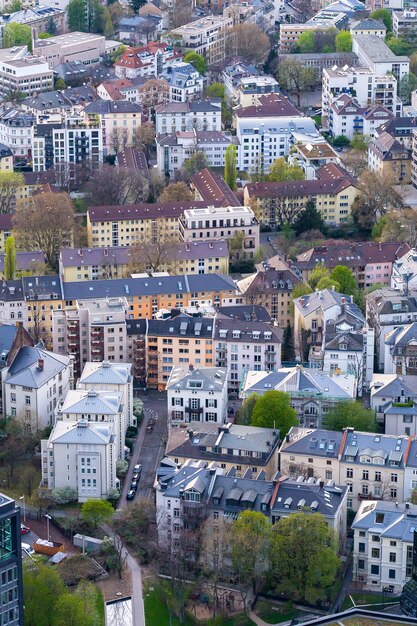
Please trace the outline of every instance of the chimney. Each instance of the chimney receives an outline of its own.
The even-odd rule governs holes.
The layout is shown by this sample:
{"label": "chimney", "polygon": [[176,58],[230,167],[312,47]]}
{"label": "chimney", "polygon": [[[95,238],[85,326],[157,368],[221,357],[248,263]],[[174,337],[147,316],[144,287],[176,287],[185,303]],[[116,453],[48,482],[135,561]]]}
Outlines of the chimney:
{"label": "chimney", "polygon": [[78,255],[82,257],[83,256],[83,252],[82,249],[78,249]]}
{"label": "chimney", "polygon": [[104,250],[104,256],[108,256],[108,250],[106,247]]}
{"label": "chimney", "polygon": [[194,370],[194,367],[192,363],[190,363],[189,366],[189,370],[190,372]]}
{"label": "chimney", "polygon": [[37,369],[40,371],[43,371],[44,367],[44,359],[39,358],[38,361],[38,365]]}
{"label": "chimney", "polygon": [[322,489],[324,488],[324,481],[321,480],[319,484],[321,490]]}
{"label": "chimney", "polygon": [[342,306],[346,304],[346,298],[343,296],[341,299],[341,304]]}
{"label": "chimney", "polygon": [[305,298],[303,297],[301,297],[300,302],[301,306],[304,307],[305,305]]}
{"label": "chimney", "polygon": [[191,429],[187,429],[188,436],[190,440],[193,438],[193,430]]}

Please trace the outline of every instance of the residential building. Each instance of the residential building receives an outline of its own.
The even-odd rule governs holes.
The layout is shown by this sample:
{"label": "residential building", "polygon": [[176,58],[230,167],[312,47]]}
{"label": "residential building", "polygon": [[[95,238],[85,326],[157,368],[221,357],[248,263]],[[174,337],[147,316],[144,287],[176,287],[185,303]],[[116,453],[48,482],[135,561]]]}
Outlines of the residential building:
{"label": "residential building", "polygon": [[138,104],[140,103],[140,93],[139,89],[140,85],[128,78],[121,78],[119,79],[115,79],[101,83],[97,88],[97,95],[103,100],[117,101],[124,100]]}
{"label": "residential building", "polygon": [[58,65],[76,60],[81,62],[85,65],[93,65],[98,64],[100,59],[105,53],[105,37],[95,33],[72,32],[55,36],[45,39],[37,39],[34,44],[33,51],[33,55],[44,59],[48,64],[51,69]]}
{"label": "residential building", "polygon": [[392,73],[398,81],[409,74],[409,58],[406,56],[398,56],[393,53],[382,38],[377,35],[353,35],[352,51],[357,54],[360,60],[363,64],[371,69],[374,74],[382,76],[388,72]]}
{"label": "residential building", "polygon": [[239,206],[239,200],[235,194],[220,175],[206,168],[197,173],[191,178],[190,185],[196,200],[207,202],[207,206],[212,205],[219,206]]}
{"label": "residential building", "polygon": [[0,564],[0,591],[2,599],[0,606],[0,621],[7,626],[22,626],[24,617],[22,561],[21,534],[21,524],[20,507],[16,505],[15,501],[4,494],[0,494],[0,523],[1,533],[0,546],[2,557]]}
{"label": "residential building", "polygon": [[77,300],[75,309],[54,311],[52,324],[53,328],[53,345],[56,352],[63,354],[69,354],[73,357],[74,371],[75,378],[79,377],[87,361],[110,361],[123,362],[126,354],[126,319],[129,308],[126,298],[120,297],[106,297],[99,299]]}
{"label": "residential building", "polygon": [[53,87],[53,73],[48,64],[48,63],[27,53],[27,47],[21,47],[7,48],[0,51],[0,95],[3,97],[15,92],[20,92],[27,96],[31,96],[42,91],[50,91]]}
{"label": "residential building", "polygon": [[10,149],[15,157],[30,158],[32,153],[32,143],[33,129],[35,122],[35,117],[16,108],[5,108],[0,110],[0,141]]}
{"label": "residential building", "polygon": [[111,154],[120,152],[124,148],[132,146],[135,140],[137,132],[142,122],[142,109],[140,105],[130,102],[124,100],[115,102],[107,100],[97,100],[85,106],[84,113],[90,121],[95,122],[97,119],[102,130],[102,148],[104,156]]}
{"label": "residential building", "polygon": [[115,63],[115,74],[117,78],[125,78],[132,79],[145,76],[155,78],[160,76],[166,67],[172,67],[176,63],[182,61],[182,55],[167,44],[163,42],[149,42],[146,46],[136,47],[128,47],[120,58]]}
{"label": "residential building", "polygon": [[116,468],[117,455],[116,440],[113,423],[95,423],[82,419],[73,422],[57,420],[48,440],[41,440],[42,472],[42,487],[52,490],[68,487],[76,490],[79,502],[84,502],[93,498],[106,499],[109,490],[117,487]]}
{"label": "residential building", "polygon": [[48,28],[52,19],[57,33],[63,33],[66,28],[66,16],[65,11],[59,8],[37,4],[38,5],[27,6],[16,11],[2,15],[0,23],[0,37],[2,37],[4,25],[13,24],[18,24],[30,26],[34,37],[38,37],[41,34],[48,33]]}
{"label": "residential building", "polygon": [[404,252],[403,256],[399,257],[393,264],[392,268],[391,283],[391,287],[394,289],[402,292],[402,294],[406,295],[417,286],[417,250],[413,248]]}
{"label": "residential building", "polygon": [[[128,277],[137,272],[153,271],[150,265],[153,259],[158,257],[158,246],[154,245],[154,253],[151,243],[141,258],[141,249],[133,249],[127,246],[84,248],[77,249],[67,248],[61,249],[60,256],[60,274],[64,282]],[[212,242],[199,241],[190,243],[177,243],[167,247],[167,253],[160,261],[158,272],[167,272],[171,274],[214,273],[228,274],[229,268],[229,250],[225,240],[217,240]],[[0,254],[0,272],[2,258]]]}
{"label": "residential building", "polygon": [[155,107],[155,129],[157,134],[171,134],[181,130],[182,132],[195,130],[204,131],[222,131],[221,112],[221,102],[213,98],[211,99],[193,101],[193,100],[180,103],[172,102],[165,104],[160,104]]}
{"label": "residential building", "polygon": [[70,388],[72,381],[72,362],[70,357],[49,352],[42,347],[25,345],[9,355],[6,367],[1,371],[2,385],[3,415],[7,417],[15,417],[27,428],[34,433],[53,424],[56,406],[64,399]]}
{"label": "residential building", "polygon": [[[412,184],[416,189],[417,187],[417,130],[415,129],[413,130],[412,149],[412,163],[411,168],[412,166],[411,174]],[[1,117],[0,119],[0,132],[1,130]]]}
{"label": "residential building", "polygon": [[1,324],[15,324],[21,321],[26,327],[27,323],[26,308],[22,284],[22,280],[7,281],[3,280],[0,289],[0,320]]}
{"label": "residential building", "polygon": [[417,13],[415,8],[409,8],[402,12],[394,11],[392,14],[392,31],[394,36],[397,37],[403,38],[407,40],[413,40],[415,37],[416,28],[417,24]]}
{"label": "residential building", "polygon": [[371,383],[370,405],[375,412],[377,420],[382,425],[386,434],[398,435],[417,436],[417,418],[416,414],[417,396],[417,390],[414,375],[388,374],[374,374]]}
{"label": "residential building", "polygon": [[385,39],[387,29],[385,25],[382,21],[376,20],[372,18],[365,18],[355,22],[351,25],[350,30],[351,35],[355,36],[360,35],[373,35]]}
{"label": "residential building", "polygon": [[346,17],[341,14],[335,15],[337,16],[331,15],[328,20],[312,19],[304,23],[292,23],[288,24],[284,22],[281,23],[280,27],[279,50],[280,54],[292,53],[301,35],[306,32],[320,30],[330,28],[340,28],[341,24],[341,19],[343,23]]}
{"label": "residential building", "polygon": [[11,149],[7,146],[3,144],[0,144],[0,172],[13,171],[13,153]]}
{"label": "residential building", "polygon": [[410,444],[410,448],[406,466],[404,472],[404,495],[403,497],[405,502],[411,501],[413,494],[417,488],[417,441],[414,437]]}
{"label": "residential building", "polygon": [[[17,278],[24,275],[44,274],[45,268],[45,257],[43,252],[39,251],[28,252],[18,251],[16,254],[16,269],[15,273]],[[4,278],[4,267],[5,255],[4,253],[0,253],[0,275]]]}
{"label": "residential building", "polygon": [[81,164],[84,166],[90,163],[95,167],[103,161],[103,132],[98,121],[89,121],[88,127],[83,118],[67,119],[64,128],[53,129],[53,139],[54,161],[56,167],[59,163],[72,164]]}
{"label": "residential building", "polygon": [[167,393],[167,399],[168,417],[170,424],[186,424],[192,422],[213,422],[219,424],[226,422],[228,397],[227,388],[227,370],[214,367],[195,367],[190,362],[190,365],[174,365],[171,370],[166,387]]}
{"label": "residential building", "polygon": [[330,53],[324,52],[299,53],[295,54],[288,53],[280,54],[279,57],[281,62],[285,60],[296,60],[304,67],[313,69],[318,80],[321,80],[322,74],[324,68],[331,68],[335,66],[340,67],[348,66],[349,67],[355,67],[359,65],[359,60],[356,54],[349,52],[334,52]]}
{"label": "residential building", "polygon": [[242,322],[238,320],[219,316],[215,321],[215,331],[214,336],[215,344],[216,366],[228,369],[228,379],[229,393],[238,394],[246,372],[251,371],[277,371],[281,366],[281,346],[283,333],[281,329],[264,322],[252,321]]}
{"label": "residential building", "polygon": [[229,29],[233,28],[233,17],[209,15],[175,29],[163,37],[168,41],[172,35],[182,48],[186,48],[204,56],[208,64],[215,63],[221,61],[225,58],[225,44]]}
{"label": "residential building", "polygon": [[249,205],[252,200],[257,202],[257,215],[261,224],[275,227],[294,220],[300,212],[306,208],[307,203],[312,202],[316,208],[321,214],[325,222],[331,224],[339,224],[349,221],[351,207],[358,193],[356,180],[348,171],[332,162],[327,165],[321,166],[315,173],[317,178],[313,180],[278,182],[262,182],[248,183],[244,189],[244,202]]}
{"label": "residential building", "polygon": [[260,474],[264,471],[266,480],[272,480],[278,469],[278,448],[280,441],[279,431],[269,428],[262,428],[230,423],[218,424],[206,421],[203,425],[200,421],[190,421],[187,429],[170,427],[165,457],[177,465],[182,465],[189,460],[214,462],[226,472],[235,469],[235,476],[242,477],[248,470],[254,474]]}
{"label": "residential building", "polygon": [[271,317],[277,324],[281,328],[285,328],[288,324],[292,325],[293,321],[293,316],[291,308],[292,304],[292,291],[296,285],[303,283],[303,280],[290,268],[289,264],[283,261],[278,256],[263,262],[257,269],[255,273],[237,281],[237,285],[243,296],[244,301],[248,304],[255,304],[265,307]]}
{"label": "residential building", "polygon": [[350,140],[357,135],[363,135],[374,139],[378,128],[383,124],[389,122],[393,117],[392,111],[387,109],[380,105],[361,106],[356,98],[345,93],[342,93],[332,101],[330,106],[328,128],[333,136],[344,136]]}
{"label": "residential building", "polygon": [[156,38],[157,30],[161,20],[159,19],[146,18],[140,15],[134,15],[123,17],[118,21],[118,31],[117,36],[120,41],[137,45],[144,46],[148,40]]}
{"label": "residential building", "polygon": [[281,471],[296,475],[301,473],[305,476],[319,478],[323,480],[333,480],[338,484],[348,485],[348,507],[357,510],[361,501],[372,498],[402,502],[404,489],[404,469],[407,465],[411,441],[409,437],[357,432],[352,428],[346,428],[343,432],[293,427],[289,432],[280,449]]}
{"label": "residential building", "polygon": [[393,179],[398,185],[411,183],[411,170],[412,150],[407,148],[393,137],[387,133],[382,133],[368,145],[368,165],[370,170],[379,174],[383,178]]}
{"label": "residential building", "polygon": [[317,169],[330,163],[340,164],[340,159],[338,153],[331,147],[329,143],[323,140],[321,143],[298,143],[294,145],[288,158],[289,162],[302,168],[304,172],[304,176],[306,180],[312,180],[317,178]]}
{"label": "residential building", "polygon": [[5,251],[5,243],[8,237],[11,236],[12,232],[13,223],[12,222],[12,214],[2,214],[0,217],[0,250],[3,254]]}
{"label": "residential building", "polygon": [[407,325],[399,326],[386,334],[384,344],[385,348],[384,369],[384,373],[394,373],[406,375],[415,375],[417,372],[417,322],[413,322]]}
{"label": "residential building", "polygon": [[223,72],[223,76],[227,79],[227,83],[225,79],[226,96],[232,106],[246,107],[258,104],[261,95],[279,93],[279,87],[278,83],[274,77],[269,75],[259,75],[257,71],[251,66],[247,66],[242,68],[239,63],[239,67],[233,66],[227,69]]}
{"label": "residential building", "polygon": [[180,218],[179,223],[179,227],[180,237],[186,242],[191,242],[200,240],[215,240],[219,237],[227,241],[237,236],[243,236],[242,249],[252,258],[259,247],[259,224],[252,210],[248,206],[226,207],[218,207],[210,206],[210,207],[198,209],[186,209]]}
{"label": "residential building", "polygon": [[48,349],[52,349],[53,335],[53,311],[64,309],[64,303],[60,280],[58,276],[54,275],[44,275],[42,276],[26,276],[22,278],[23,293],[26,305],[26,311],[27,329],[33,337],[35,341],[41,340]]}
{"label": "residential building", "polygon": [[308,281],[315,268],[319,265],[323,265],[331,272],[336,266],[341,265],[348,267],[352,272],[360,288],[367,288],[377,284],[390,284],[393,263],[409,249],[409,245],[396,242],[354,242],[347,246],[339,244],[314,247],[296,257],[296,266],[301,272],[304,279]]}
{"label": "residential building", "polygon": [[177,173],[183,168],[184,162],[197,152],[201,152],[205,155],[208,167],[224,167],[226,150],[230,145],[234,143],[233,138],[230,133],[215,131],[199,131],[194,129],[186,132],[179,131],[170,134],[157,136],[156,140],[157,156],[157,164],[158,172],[163,176],[174,178]]}
{"label": "residential building", "polygon": [[169,102],[187,102],[191,100],[195,100],[203,96],[204,78],[190,63],[179,62],[174,65],[167,67],[161,75],[167,82],[169,86]]}
{"label": "residential building", "polygon": [[283,392],[289,395],[292,408],[296,410],[300,425],[309,428],[320,428],[323,417],[336,408],[339,403],[356,399],[357,387],[357,381],[354,375],[326,374],[309,369],[305,369],[300,366],[288,368],[283,368],[274,372],[260,371],[246,371],[240,394],[244,400],[254,393],[261,395],[271,390]]}
{"label": "residential building", "polygon": [[116,155],[115,163],[116,167],[122,168],[128,170],[133,171],[141,175],[145,186],[150,179],[150,174],[145,153],[134,148],[125,148]]}
{"label": "residential building", "polygon": [[354,579],[366,589],[381,591],[386,588],[395,593],[400,593],[407,579],[411,577],[413,561],[413,546],[417,506],[409,503],[374,501],[367,499],[361,504],[352,524],[354,534],[353,563]]}
{"label": "residential building", "polygon": [[374,135],[377,137],[381,134],[386,132],[392,136],[407,148],[412,148],[413,132],[417,125],[417,117],[393,117],[390,121],[386,122],[377,128]]}

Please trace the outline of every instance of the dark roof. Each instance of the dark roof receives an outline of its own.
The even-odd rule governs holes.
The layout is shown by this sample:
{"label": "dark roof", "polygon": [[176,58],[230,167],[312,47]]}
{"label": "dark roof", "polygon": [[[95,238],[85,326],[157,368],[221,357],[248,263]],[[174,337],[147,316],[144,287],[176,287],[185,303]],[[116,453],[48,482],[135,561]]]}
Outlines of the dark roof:
{"label": "dark roof", "polygon": [[0,230],[3,231],[11,231],[12,227],[12,215],[10,214],[0,214]]}
{"label": "dark roof", "polygon": [[[180,217],[185,210],[197,208],[207,208],[207,203],[202,201],[178,201],[176,202],[158,202],[151,204],[110,205],[106,206],[96,206],[88,208],[88,214],[91,222],[136,219],[153,219],[163,217],[167,218]],[[222,206],[222,203],[216,203],[215,206]]]}
{"label": "dark roof", "polygon": [[132,170],[142,175],[145,179],[149,180],[150,176],[147,162],[145,154],[143,151],[140,151],[130,147],[123,150],[118,153],[116,157],[116,163],[119,168],[123,168],[127,169]]}
{"label": "dark roof", "polygon": [[[215,324],[215,339],[226,339],[235,342],[250,342],[255,341],[258,343],[262,342],[267,344],[276,343],[281,343],[283,336],[283,330],[273,326],[268,323],[260,321],[243,321],[236,319],[217,317]],[[255,338],[252,333],[260,334]],[[236,331],[239,331],[239,336],[236,336]],[[224,332],[227,336],[222,336]]]}
{"label": "dark roof", "polygon": [[334,180],[326,180],[318,179],[298,181],[272,182],[259,182],[249,183],[246,187],[250,196],[265,198],[273,198],[283,196],[293,196],[321,194],[335,194],[340,192],[352,185],[351,181],[345,178],[339,178]]}
{"label": "dark roof", "polygon": [[235,109],[235,115],[242,118],[253,117],[300,117],[301,113],[291,104],[287,98],[277,94],[269,94],[259,98],[259,104]]}
{"label": "dark roof", "polygon": [[218,309],[218,313],[223,316],[242,321],[252,321],[269,322],[271,321],[271,317],[266,308],[258,305],[236,305],[232,306],[223,306]]}
{"label": "dark roof", "polygon": [[198,192],[203,201],[211,203],[216,202],[221,202],[223,206],[239,206],[240,204],[239,200],[221,176],[205,168],[193,176],[191,180],[191,184]]}
{"label": "dark roof", "polygon": [[38,172],[23,172],[24,179],[26,185],[34,185],[55,184],[55,172],[52,170],[48,171]]}
{"label": "dark roof", "polygon": [[8,353],[12,346],[17,332],[17,326],[13,325],[4,324],[0,326],[0,362],[2,365],[5,361],[5,357],[4,353]]}
{"label": "dark roof", "polygon": [[304,482],[304,480],[286,480],[280,482],[275,499],[272,504],[272,511],[275,515],[278,512],[290,514],[302,509],[305,514],[309,508],[311,513],[320,513],[326,517],[335,517],[345,496],[348,486],[336,486],[333,481],[329,481],[325,484],[319,480],[315,482]]}
{"label": "dark roof", "polygon": [[[32,252],[16,252],[16,269],[19,271],[26,271],[41,267],[45,264],[45,260],[44,253],[40,251],[36,251]],[[5,254],[0,254],[0,272],[4,272],[4,264]]]}
{"label": "dark roof", "polygon": [[22,279],[24,295],[26,300],[36,300],[38,299],[42,300],[55,299],[62,300],[62,295],[61,284],[59,276],[55,275],[42,275],[44,276],[24,277]]}
{"label": "dark roof", "polygon": [[359,333],[349,332],[340,332],[326,341],[325,346],[325,350],[334,350],[336,351],[340,349],[340,345],[346,345],[345,351],[357,351],[362,352],[363,350],[364,338],[363,334]]}
{"label": "dark roof", "polygon": [[369,263],[388,262],[392,262],[404,255],[411,247],[407,244],[403,244],[396,242],[350,242],[323,246],[317,246],[297,256],[296,266],[302,270],[310,270],[315,268],[317,264],[322,263],[329,268],[333,268],[340,264],[352,268],[357,268],[365,265]]}
{"label": "dark roof", "polygon": [[140,114],[142,111],[142,107],[138,104],[124,100],[113,101],[111,100],[97,100],[87,105],[84,110],[88,114],[112,114],[135,113]]}
{"label": "dark roof", "polygon": [[394,117],[380,126],[376,130],[376,135],[386,132],[395,136],[408,136],[412,135],[414,129],[417,128],[417,117]]}
{"label": "dark roof", "polygon": [[280,451],[289,454],[314,454],[314,456],[320,456],[328,458],[337,458],[340,446],[343,439],[343,432],[320,429],[300,429],[296,427],[290,430],[289,434],[290,442],[285,442]]}
{"label": "dark roof", "polygon": [[0,143],[0,158],[12,157],[13,155],[13,153],[10,148],[4,144]]}

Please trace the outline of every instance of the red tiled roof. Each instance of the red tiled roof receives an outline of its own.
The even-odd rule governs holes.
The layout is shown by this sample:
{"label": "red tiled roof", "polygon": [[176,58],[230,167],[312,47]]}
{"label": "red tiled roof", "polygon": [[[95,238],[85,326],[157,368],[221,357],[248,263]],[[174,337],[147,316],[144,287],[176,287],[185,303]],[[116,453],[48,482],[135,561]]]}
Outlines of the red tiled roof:
{"label": "red tiled roof", "polygon": [[239,206],[241,203],[222,177],[205,168],[201,171],[195,174],[191,179],[191,183],[196,189],[203,200],[210,203],[217,202],[221,202],[223,206]]}

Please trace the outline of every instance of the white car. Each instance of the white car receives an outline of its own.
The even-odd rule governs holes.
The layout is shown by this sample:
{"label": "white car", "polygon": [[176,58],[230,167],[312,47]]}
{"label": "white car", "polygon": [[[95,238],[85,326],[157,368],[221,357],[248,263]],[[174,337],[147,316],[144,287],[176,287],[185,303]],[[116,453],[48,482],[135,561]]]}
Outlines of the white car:
{"label": "white car", "polygon": [[22,542],[21,547],[22,545],[22,558],[23,558],[27,555],[31,555],[35,553],[35,552],[31,545],[27,543]]}

